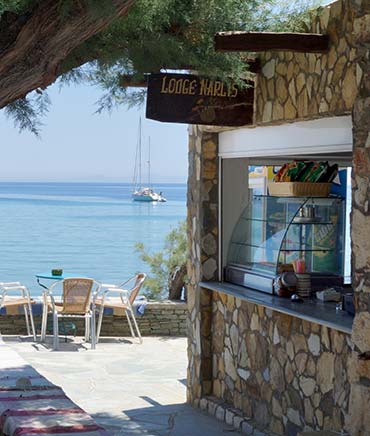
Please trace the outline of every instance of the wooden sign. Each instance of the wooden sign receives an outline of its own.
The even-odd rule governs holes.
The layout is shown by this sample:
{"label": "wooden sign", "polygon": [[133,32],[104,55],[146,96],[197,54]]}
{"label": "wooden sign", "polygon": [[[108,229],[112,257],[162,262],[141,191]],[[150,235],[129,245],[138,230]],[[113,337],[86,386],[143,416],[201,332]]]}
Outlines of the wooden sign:
{"label": "wooden sign", "polygon": [[238,126],[249,125],[253,123],[254,85],[241,89],[235,84],[228,84],[221,81],[187,74],[169,74],[161,73],[150,75],[148,81],[148,87],[146,113],[147,118],[165,122],[226,126]]}

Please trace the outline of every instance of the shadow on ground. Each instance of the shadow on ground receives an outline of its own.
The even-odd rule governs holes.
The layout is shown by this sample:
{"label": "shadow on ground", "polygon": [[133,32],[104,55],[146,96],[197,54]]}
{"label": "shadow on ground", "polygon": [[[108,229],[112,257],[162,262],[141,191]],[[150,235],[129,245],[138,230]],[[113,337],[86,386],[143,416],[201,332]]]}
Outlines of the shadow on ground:
{"label": "shadow on ground", "polygon": [[137,436],[208,436],[234,434],[241,434],[231,427],[219,421],[185,403],[180,404],[162,405],[148,397],[140,397],[148,402],[148,407],[137,409],[122,411],[122,416],[114,416],[104,413],[98,413],[93,415],[96,421],[107,429],[112,435]]}
{"label": "shadow on ground", "polygon": [[[29,343],[35,350],[42,351],[53,351],[53,336],[47,335],[45,343],[38,342],[34,342],[32,337],[28,336],[5,335],[1,337],[4,342],[10,344]],[[90,349],[90,343],[83,340],[76,341],[76,337],[70,336],[59,336],[59,347],[58,351],[65,352],[76,352]],[[120,338],[112,337],[101,337],[97,346],[101,345],[114,344],[131,345],[139,343],[137,339]],[[160,337],[157,341],[164,342],[168,342],[178,339],[175,337]]]}
{"label": "shadow on ground", "polygon": [[[98,424],[106,428],[110,435],[141,436],[223,436],[227,434],[240,434],[235,429],[196,409],[185,403],[186,393],[187,342],[185,338],[159,337],[145,337],[142,345],[131,338],[120,339],[103,337],[94,351],[90,351],[90,343],[85,343],[82,337],[73,338],[68,336],[67,342],[60,340],[60,352],[51,352],[52,337],[48,335],[46,344],[34,343],[31,338],[3,337],[13,355],[18,354],[18,365],[24,365],[26,361],[53,384],[61,387],[72,400],[94,417]],[[4,347],[5,354],[8,347]]]}
{"label": "shadow on ground", "polygon": [[[38,342],[34,342],[31,337],[21,336],[2,336],[3,343],[10,345],[15,344],[19,344],[19,342],[25,343],[29,343],[32,348],[37,351],[53,351],[53,337],[47,336],[45,343]],[[57,352],[77,352],[86,350],[90,349],[90,344],[83,342],[75,342],[73,337],[59,337],[59,348]]]}

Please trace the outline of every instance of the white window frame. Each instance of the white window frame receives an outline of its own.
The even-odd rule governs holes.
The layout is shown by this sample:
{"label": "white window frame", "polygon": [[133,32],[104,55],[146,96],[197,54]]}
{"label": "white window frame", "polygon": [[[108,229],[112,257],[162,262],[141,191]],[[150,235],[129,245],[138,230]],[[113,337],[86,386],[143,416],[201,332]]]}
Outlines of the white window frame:
{"label": "white window frame", "polygon": [[[222,250],[223,244],[222,203],[223,182],[222,159],[249,158],[251,164],[280,164],[279,159],[285,162],[287,158],[300,158],[304,157],[337,161],[343,165],[352,166],[353,139],[352,132],[352,119],[350,115],[346,116],[322,118],[316,120],[302,121],[276,126],[258,126],[250,128],[242,128],[223,132],[219,134],[219,245],[219,281],[223,276],[223,254]],[[346,244],[345,249],[345,254],[352,248]],[[346,227],[346,235],[350,229]]]}

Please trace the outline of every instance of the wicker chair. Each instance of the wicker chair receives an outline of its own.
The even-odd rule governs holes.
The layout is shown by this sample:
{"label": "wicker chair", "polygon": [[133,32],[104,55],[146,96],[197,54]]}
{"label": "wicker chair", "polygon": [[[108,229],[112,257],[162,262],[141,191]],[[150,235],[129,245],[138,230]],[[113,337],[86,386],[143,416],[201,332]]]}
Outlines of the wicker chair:
{"label": "wicker chair", "polygon": [[[101,299],[96,299],[95,304],[96,308],[99,308],[99,314],[97,332],[97,343],[99,340],[103,319],[104,309],[105,307],[115,309],[119,309],[123,310],[126,316],[132,337],[135,339],[137,337],[142,344],[142,338],[135,316],[133,306],[135,300],[146,278],[146,274],[142,273],[139,273],[120,285],[102,284],[102,289],[106,289],[105,290]],[[133,283],[132,289],[128,290],[124,289],[129,283]],[[134,331],[133,325],[135,326],[136,335]],[[118,295],[112,298],[112,294]]]}
{"label": "wicker chair", "polygon": [[[53,349],[57,350],[59,346],[58,327],[58,319],[67,317],[74,318],[85,318],[85,340],[87,341],[91,338],[91,348],[95,349],[96,342],[95,327],[95,312],[94,301],[102,285],[93,279],[76,277],[77,278],[67,278],[53,283],[49,289],[44,292],[43,299],[44,299],[41,332],[41,341],[45,341],[46,336],[47,316],[50,311],[53,315]],[[53,293],[55,288],[62,286],[62,298],[61,302],[56,302]]]}
{"label": "wicker chair", "polygon": [[[14,308],[18,307],[23,306],[25,318],[26,323],[27,333],[30,337],[32,330],[32,335],[34,340],[36,341],[36,335],[33,316],[32,309],[32,305],[34,302],[30,296],[29,290],[19,282],[0,282],[0,308]],[[7,295],[14,292],[15,292],[19,295]]]}

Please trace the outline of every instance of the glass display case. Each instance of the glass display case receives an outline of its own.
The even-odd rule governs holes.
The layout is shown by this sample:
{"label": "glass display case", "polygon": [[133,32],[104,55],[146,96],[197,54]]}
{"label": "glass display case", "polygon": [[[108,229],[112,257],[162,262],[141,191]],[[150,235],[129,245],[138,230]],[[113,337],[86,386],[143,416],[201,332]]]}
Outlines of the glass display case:
{"label": "glass display case", "polygon": [[345,201],[340,198],[331,197],[327,198],[276,197],[261,195],[253,195],[250,202],[241,215],[234,229],[229,246],[227,265],[225,269],[225,279],[230,282],[273,294],[274,282],[276,276],[294,261],[300,259],[305,261],[306,272],[311,274],[312,287],[318,289],[343,283],[344,267],[344,249],[345,231],[344,227],[345,213]]}

